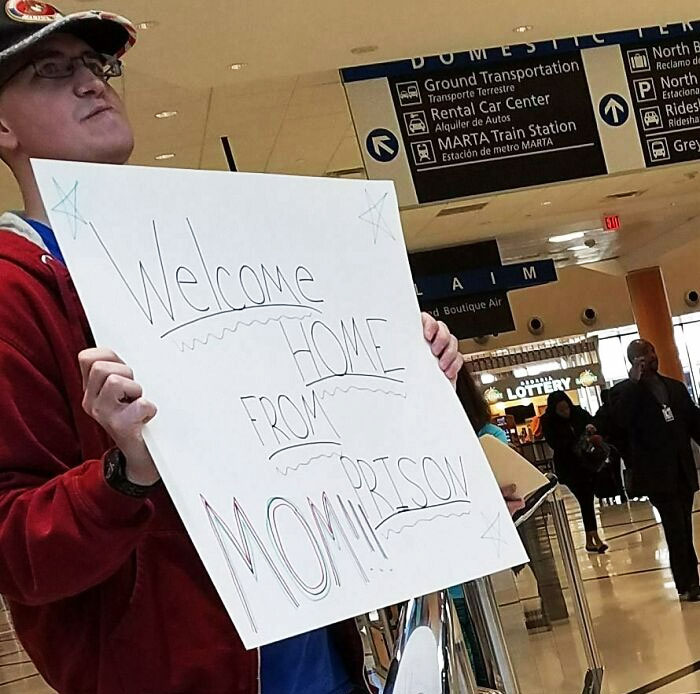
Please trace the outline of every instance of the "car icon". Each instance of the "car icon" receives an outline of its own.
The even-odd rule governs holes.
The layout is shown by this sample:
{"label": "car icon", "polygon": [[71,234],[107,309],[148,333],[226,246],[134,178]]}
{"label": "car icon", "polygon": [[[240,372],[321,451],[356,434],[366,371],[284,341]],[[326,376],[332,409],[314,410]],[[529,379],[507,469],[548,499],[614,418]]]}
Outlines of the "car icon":
{"label": "car icon", "polygon": [[656,160],[659,159],[664,159],[668,156],[666,147],[665,143],[661,140],[656,140],[651,143],[651,148],[652,158]]}
{"label": "car icon", "polygon": [[407,126],[408,131],[410,135],[419,134],[424,134],[428,132],[428,129],[426,124],[420,113],[413,113],[408,115]]}
{"label": "car icon", "polygon": [[418,156],[419,163],[425,161],[432,162],[432,156],[427,144],[428,143],[419,143],[416,147],[416,152]]}
{"label": "car icon", "polygon": [[658,112],[653,110],[649,110],[644,113],[643,120],[645,128],[656,127],[661,126],[660,116]]}

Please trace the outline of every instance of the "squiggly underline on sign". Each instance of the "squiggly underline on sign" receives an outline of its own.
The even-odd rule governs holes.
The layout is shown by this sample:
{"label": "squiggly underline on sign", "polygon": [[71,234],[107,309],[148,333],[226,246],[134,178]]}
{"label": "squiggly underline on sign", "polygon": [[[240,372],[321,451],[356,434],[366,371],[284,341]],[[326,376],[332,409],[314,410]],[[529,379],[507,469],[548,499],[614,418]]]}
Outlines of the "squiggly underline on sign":
{"label": "squiggly underline on sign", "polygon": [[297,466],[290,466],[283,470],[278,467],[276,468],[278,472],[286,477],[290,472],[299,470],[300,468],[308,465],[317,460],[322,458],[326,458],[330,459],[340,456],[336,453],[332,453],[330,454],[321,454],[308,459],[308,460],[300,462]]}
{"label": "squiggly underline on sign", "polygon": [[[311,306],[296,304],[277,303],[273,304],[265,304],[246,307],[239,309],[228,309],[206,315],[199,317],[175,327],[161,334],[161,339],[179,330],[202,321],[228,314],[245,312],[257,309],[272,308],[295,308],[307,310],[321,314],[320,310]],[[283,318],[288,318],[292,319],[297,317],[282,316],[273,320],[280,320]],[[308,314],[305,317],[312,315]]]}
{"label": "squiggly underline on sign", "polygon": [[[410,509],[401,509],[382,520],[379,524],[375,526],[375,530],[377,530],[384,524],[395,517],[406,514],[421,511],[426,511],[437,508],[458,504],[471,504],[470,500],[463,499],[459,500],[449,501],[443,503],[422,507]],[[431,520],[429,519],[421,519],[424,520]]]}
{"label": "squiggly underline on sign", "polygon": [[471,515],[471,511],[466,511],[468,512],[444,514],[438,514],[429,518],[420,519],[412,524],[402,526],[399,530],[389,529],[385,531],[384,536],[387,540],[392,532],[398,535],[405,530],[409,528],[412,528],[421,523],[429,522],[434,520],[437,518],[443,518],[447,519]]}
{"label": "squiggly underline on sign", "polygon": [[351,386],[346,387],[338,386],[331,391],[323,390],[319,397],[324,400],[326,396],[333,397],[339,392],[346,394],[352,390],[363,391],[375,393],[382,393],[388,395],[392,395],[406,399],[407,395],[404,393],[400,393],[379,388],[368,388],[357,386]]}
{"label": "squiggly underline on sign", "polygon": [[280,449],[274,452],[269,456],[269,460],[270,460],[279,454],[289,450],[296,449],[303,447],[318,445],[326,445],[341,446],[341,442],[331,441],[314,441],[291,445]]}
{"label": "squiggly underline on sign", "polygon": [[196,345],[206,346],[211,338],[222,341],[227,332],[233,334],[242,326],[251,327],[253,324],[266,325],[271,322],[280,322],[283,320],[303,320],[313,314],[307,313],[298,316],[286,316],[272,317],[264,320],[254,319],[250,321],[238,321],[233,328],[227,326],[223,328],[220,334],[208,332],[205,339],[193,338],[191,342],[182,341],[180,344],[175,343],[181,353],[186,349],[194,351]]}

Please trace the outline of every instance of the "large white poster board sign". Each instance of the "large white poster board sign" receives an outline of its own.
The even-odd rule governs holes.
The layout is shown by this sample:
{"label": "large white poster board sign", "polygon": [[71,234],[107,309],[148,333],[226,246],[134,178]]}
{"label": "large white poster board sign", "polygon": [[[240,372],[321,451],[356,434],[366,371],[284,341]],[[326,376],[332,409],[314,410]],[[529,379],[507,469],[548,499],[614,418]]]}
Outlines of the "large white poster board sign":
{"label": "large white poster board sign", "polygon": [[145,430],[148,445],[183,521],[246,646],[253,647],[527,561],[490,469],[453,391],[424,340],[404,245],[394,190],[391,183],[109,166],[40,161],[34,163],[43,199],[99,345],[114,349],[131,367],[160,412]]}

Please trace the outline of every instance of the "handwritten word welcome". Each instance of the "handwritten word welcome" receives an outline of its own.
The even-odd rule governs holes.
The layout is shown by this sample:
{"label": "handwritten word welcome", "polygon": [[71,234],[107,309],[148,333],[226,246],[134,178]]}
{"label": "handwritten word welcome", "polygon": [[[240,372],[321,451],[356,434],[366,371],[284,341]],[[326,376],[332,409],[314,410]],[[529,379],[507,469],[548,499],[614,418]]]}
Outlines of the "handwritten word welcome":
{"label": "handwritten word welcome", "polygon": [[[143,259],[136,259],[138,280],[128,281],[127,275],[133,274],[133,268],[127,269],[119,263],[94,224],[90,225],[95,236],[139,310],[151,325],[158,326],[163,338],[184,327],[203,320],[228,313],[250,311],[268,307],[303,308],[320,314],[318,306],[324,299],[312,296],[314,279],[310,270],[300,263],[284,270],[277,264],[240,264],[232,265],[206,257],[191,221],[186,218],[183,227],[191,242],[188,255],[166,265],[157,222],[152,221],[153,241],[157,261],[149,268]],[[169,229],[163,240],[173,239],[174,230]]]}

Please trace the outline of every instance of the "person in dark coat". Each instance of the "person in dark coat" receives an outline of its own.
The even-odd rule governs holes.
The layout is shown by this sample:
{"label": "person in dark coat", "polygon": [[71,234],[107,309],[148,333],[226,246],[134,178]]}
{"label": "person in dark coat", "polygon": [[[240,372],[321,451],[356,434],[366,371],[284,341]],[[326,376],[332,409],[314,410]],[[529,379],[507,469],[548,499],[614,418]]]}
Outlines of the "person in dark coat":
{"label": "person in dark coat", "polygon": [[610,401],[610,390],[604,389],[600,393],[602,404],[594,416],[594,425],[598,433],[610,447],[610,464],[607,474],[603,475],[603,479],[599,480],[595,491],[599,498],[611,498],[620,496],[622,503],[628,501],[622,478],[622,467],[621,463],[626,454],[626,447],[625,432],[616,421]]}
{"label": "person in dark coat", "polygon": [[616,419],[625,430],[628,447],[626,464],[630,467],[633,493],[647,496],[659,512],[669,552],[670,564],[677,590],[681,599],[700,602],[700,583],[698,573],[698,560],[693,541],[692,513],[694,497],[699,488],[698,477],[691,446],[691,438],[700,443],[700,411],[694,404],[685,385],[680,381],[662,376],[658,372],[659,361],[654,346],[646,340],[636,340],[628,347],[628,357],[632,365],[628,379],[614,387],[611,393],[611,400]]}
{"label": "person in dark coat", "polygon": [[564,391],[549,394],[546,411],[542,418],[542,426],[545,439],[554,452],[554,465],[556,474],[562,484],[568,487],[580,505],[586,536],[586,550],[590,552],[604,553],[608,548],[599,535],[595,513],[594,496],[595,475],[584,464],[577,452],[577,445],[593,422],[592,416],[582,408],[574,404]]}

